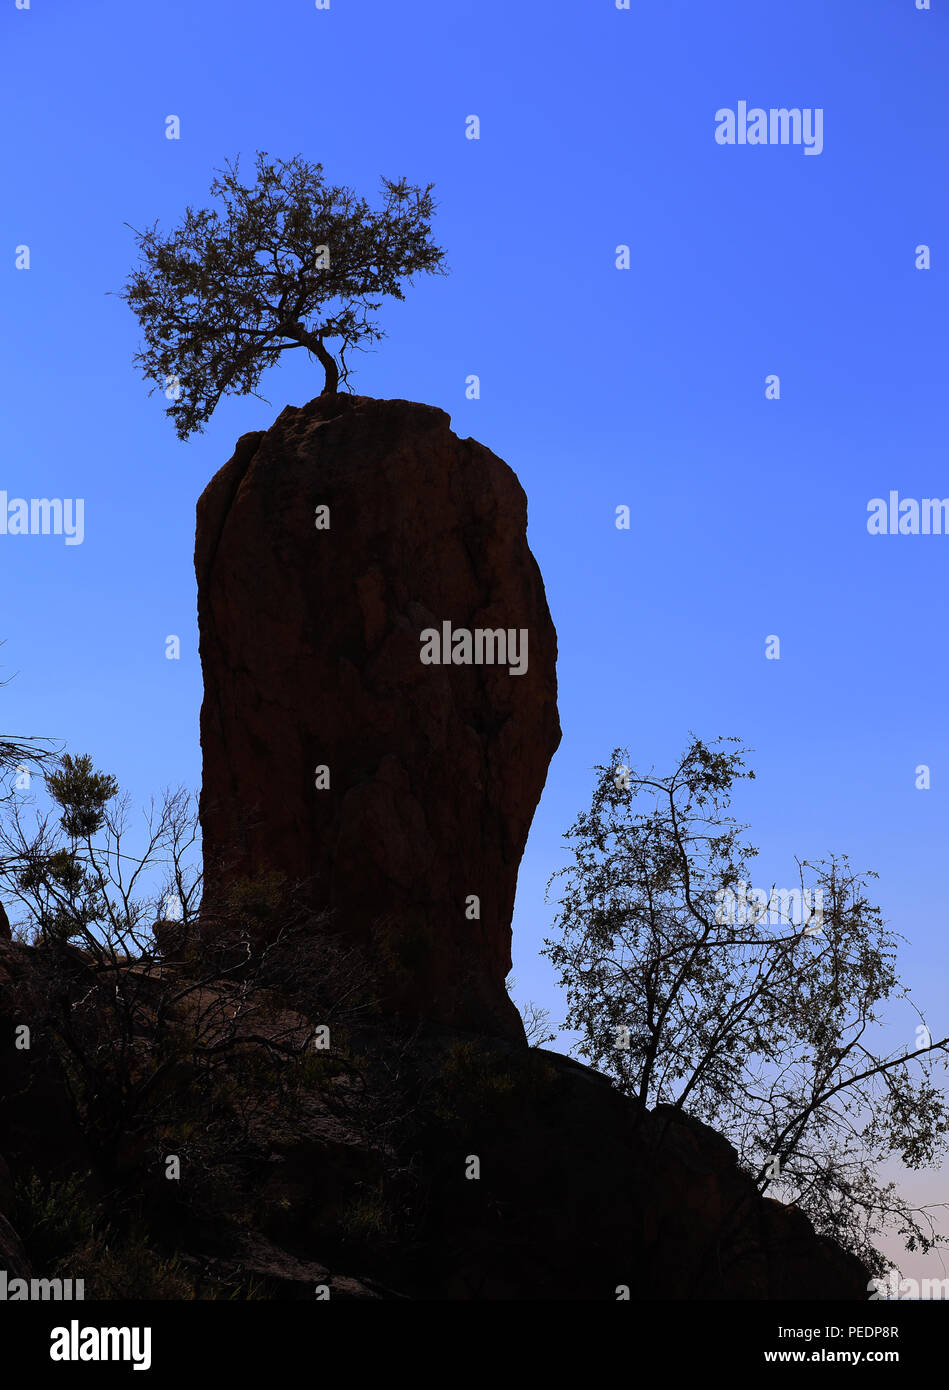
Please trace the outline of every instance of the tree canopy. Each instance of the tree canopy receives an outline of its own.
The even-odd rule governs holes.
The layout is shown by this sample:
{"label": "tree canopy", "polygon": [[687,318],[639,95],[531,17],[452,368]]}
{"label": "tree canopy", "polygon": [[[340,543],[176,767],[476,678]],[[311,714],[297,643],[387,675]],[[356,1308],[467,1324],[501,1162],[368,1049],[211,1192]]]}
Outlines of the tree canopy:
{"label": "tree canopy", "polygon": [[[544,947],[568,993],[568,1026],[580,1032],[579,1050],[644,1105],[685,1109],[727,1136],[762,1192],[770,1189],[806,1212],[820,1233],[832,1236],[879,1273],[887,1266],[873,1239],[894,1225],[910,1250],[945,1243],[925,1208],[914,1208],[878,1175],[878,1166],[895,1157],[910,1169],[939,1164],[949,1136],[949,1107],[933,1071],[949,1057],[949,1037],[934,1040],[896,971],[896,941],[867,892],[873,873],[854,871],[845,856],[796,861],[793,889],[753,888],[749,864],[759,851],[743,839],[745,829],[727,812],[734,783],[752,776],[734,739],[708,744],[694,738],[670,776],[640,775],[630,768],[628,750],[614,749],[609,766],[601,766],[590,809],[567,831],[573,861],[552,877],[567,880],[556,921],[562,931]],[[884,1004],[897,1000],[913,1013],[895,1047]]]}
{"label": "tree canopy", "polygon": [[217,172],[209,190],[222,208],[188,209],[180,226],[164,237],[156,226],[135,233],[141,259],[120,294],[137,315],[146,340],[133,361],[171,403],[167,410],[181,440],[202,429],[224,394],[255,394],[263,370],[276,362],[282,352],[303,347],[316,357],[325,372],[323,392],[333,394],[349,379],[348,351],[386,336],[373,319],[385,296],[404,300],[403,284],[419,273],[445,273],[444,252],[431,240],[432,188],[382,178],[382,204],[376,210],[349,188],[327,184],[321,163],[310,164],[300,155],[284,162],[256,153],[256,182],[249,186],[240,179],[238,158]]}

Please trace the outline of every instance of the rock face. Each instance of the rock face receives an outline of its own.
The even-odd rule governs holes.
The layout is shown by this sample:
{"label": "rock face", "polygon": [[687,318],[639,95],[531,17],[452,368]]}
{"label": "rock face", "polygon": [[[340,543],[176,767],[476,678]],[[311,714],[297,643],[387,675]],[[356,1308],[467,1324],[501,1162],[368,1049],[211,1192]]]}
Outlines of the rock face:
{"label": "rock face", "polygon": [[[203,675],[201,820],[205,861],[204,909],[221,910],[235,882],[274,873],[305,884],[308,905],[332,911],[331,926],[366,949],[384,978],[384,1002],[393,1012],[501,1037],[523,1039],[522,1024],[503,986],[510,967],[511,920],[518,866],[560,731],[556,705],[556,638],[538,568],[526,542],[526,498],[511,469],[481,444],[454,436],[447,413],[418,403],[340,396],[285,409],[268,432],[247,434],[198,500],[195,562]],[[516,637],[502,664],[496,638],[498,630]],[[469,664],[425,664],[423,654],[450,659],[453,650]],[[472,651],[465,654],[459,629],[471,635]]]}
{"label": "rock face", "polygon": [[[405,402],[343,397],[284,411],[269,432],[247,435],[199,500],[196,560],[205,697],[201,715],[205,889],[199,932],[167,918],[152,924],[158,958],[128,959],[53,940],[28,946],[0,938],[0,1268],[23,1278],[78,1259],[94,1296],[122,1297],[144,1264],[148,1297],[239,1294],[249,1278],[257,1297],[311,1301],[323,1284],[335,1300],[618,1300],[836,1299],[866,1299],[869,1271],[792,1208],[761,1196],[728,1141],[691,1116],[662,1105],[650,1112],[585,1065],[525,1044],[522,1024],[505,990],[518,862],[560,733],[556,707],[556,641],[539,572],[526,543],[526,499],[509,467],[476,442],[456,438],[443,411]],[[267,898],[283,884],[300,886],[288,961],[258,978],[206,972],[216,934],[270,932]],[[77,1179],[75,1209],[121,1225],[105,1247],[92,1246],[84,1222],[54,1234],[35,1196]],[[455,639],[513,631],[519,639],[503,661],[428,662],[447,625],[450,655],[471,656]],[[386,1008],[366,1015],[345,971],[333,935],[366,951]],[[162,1155],[176,1134],[189,1134],[187,1183],[167,1183]],[[343,1020],[345,1046],[312,1056],[308,1038],[327,1013]],[[181,1258],[184,1275],[142,1255],[140,1212],[152,1249]],[[419,1031],[394,1028],[392,1014],[426,1021]],[[480,1162],[479,1182],[463,1178],[470,1155]],[[15,1041],[24,1022],[32,1028],[29,1049]]]}
{"label": "rock face", "polygon": [[734,1147],[722,1136],[690,1115],[663,1106],[647,1112],[636,1100],[622,1096],[605,1077],[567,1057],[536,1048],[515,1056],[478,1045],[478,1071],[510,1087],[506,1093],[493,1086],[464,1086],[462,1129],[467,1150],[481,1156],[482,1180],[465,1189],[442,1164],[428,1191],[432,1208],[426,1234],[431,1242],[425,1274],[408,1288],[412,1297],[467,1299],[567,1298],[574,1300],[614,1300],[623,1285],[634,1301],[663,1300],[867,1299],[869,1273],[860,1261],[818,1234],[803,1213],[761,1196],[753,1180],[740,1169]]}
{"label": "rock face", "polygon": [[662,1104],[643,1116],[631,1165],[637,1202],[643,1254],[630,1293],[636,1298],[723,1299],[867,1299],[869,1273],[861,1261],[829,1239],[817,1235],[809,1218],[797,1208],[761,1195],[752,1179],[739,1166],[737,1153],[728,1140],[697,1118]]}

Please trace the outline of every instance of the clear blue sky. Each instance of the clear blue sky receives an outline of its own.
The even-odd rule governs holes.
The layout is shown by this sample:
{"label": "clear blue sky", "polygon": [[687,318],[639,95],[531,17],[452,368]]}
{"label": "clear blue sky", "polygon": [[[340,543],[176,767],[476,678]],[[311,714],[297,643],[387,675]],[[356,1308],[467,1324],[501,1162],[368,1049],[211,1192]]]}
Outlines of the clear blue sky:
{"label": "clear blue sky", "polygon": [[[335,0],[322,12],[310,0],[33,3],[27,12],[4,0],[3,383],[7,425],[0,479],[9,496],[84,498],[86,539],[0,537],[3,603],[3,731],[57,735],[116,775],[138,803],[167,783],[198,785],[200,680],[192,560],[195,499],[241,435],[319,393],[319,374],[295,352],[262,380],[270,406],[252,398],[222,403],[204,434],[182,444],[131,363],[139,326],[116,296],[135,258],[129,224],[172,226],[188,203],[203,206],[214,167],[259,149],[322,161],[328,178],[374,195],[380,174],[436,184],[436,232],[453,273],[423,282],[383,314],[390,338],[356,364],[358,392],[434,403],[513,466],[530,498],[530,534],[559,636],[563,735],[522,866],[515,923],[515,993],[563,1009],[539,946],[551,922],[543,884],[564,858],[560,837],[591,793],[593,765],[626,743],[640,765],[666,769],[688,735],[738,734],[754,748],[758,779],[741,796],[766,880],[792,885],[793,857],[843,851],[880,873],[879,902],[905,936],[904,978],[944,1032],[948,956],[945,893],[949,751],[945,606],[949,536],[870,537],[865,522],[871,496],[947,497],[948,1],[918,12],[914,0],[693,0],[616,9],[614,0]],[[822,108],[824,151],[716,144],[715,111],[748,105]],[[901,1014],[893,1042],[913,1043],[911,1018]],[[932,246],[932,269],[914,268],[917,244]],[[164,659],[167,635],[181,636],[181,661]],[[780,375],[781,400],[765,400],[767,374]],[[931,790],[914,788],[916,765],[931,767]],[[481,377],[481,400],[465,400],[465,378]],[[617,505],[632,508],[630,531],[614,527]],[[768,635],[781,637],[781,660],[764,659]],[[631,247],[631,270],[615,269],[617,245]],[[30,270],[15,269],[15,246],[30,246]],[[464,138],[469,114],[481,118],[481,140]],[[181,139],[164,138],[170,114],[180,117]]]}

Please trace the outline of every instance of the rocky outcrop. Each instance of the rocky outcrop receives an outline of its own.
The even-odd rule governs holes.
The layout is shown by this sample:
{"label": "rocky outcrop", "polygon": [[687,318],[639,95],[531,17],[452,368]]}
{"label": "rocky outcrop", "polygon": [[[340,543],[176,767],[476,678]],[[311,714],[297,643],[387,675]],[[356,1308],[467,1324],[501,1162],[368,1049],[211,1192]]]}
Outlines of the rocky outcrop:
{"label": "rocky outcrop", "polygon": [[[117,1134],[106,1183],[95,1177],[101,1158],[77,1145],[71,1099],[44,1049],[14,1055],[8,1041],[0,1058],[0,1140],[11,1171],[0,1161],[0,1216],[14,1216],[13,1178],[41,1183],[88,1175],[87,1199],[101,1202],[104,1222],[118,1216],[115,1175],[151,1224],[149,1239],[224,1298],[248,1281],[262,1298],[312,1301],[320,1285],[335,1299],[518,1300],[672,1300],[867,1299],[869,1271],[832,1241],[818,1236],[803,1213],[761,1196],[722,1135],[669,1106],[647,1111],[593,1070],[563,1055],[477,1034],[398,1030],[387,1020],[342,1030],[333,1049],[294,1064],[282,1053],[276,1068],[285,1087],[301,1066],[290,1108],[280,1102],[272,1071],[239,1069],[245,1044],[264,1062],[268,1038],[288,1041],[301,1030],[302,1018],[267,990],[248,993],[229,979],[195,985],[185,966],[154,963],[142,996],[144,961],[123,966],[95,1005],[108,1015],[113,999],[134,989],[144,1000],[140,1023],[162,993],[166,1026],[159,1048],[142,1027],[133,1070],[140,1081],[177,1053],[182,1059],[151,1116],[131,1115],[131,1132]],[[9,1039],[53,979],[42,952],[20,945],[0,952],[0,1036]],[[228,1067],[213,1068],[221,1090],[197,1127],[187,1106],[205,1090],[195,1083],[195,1019],[215,1017],[223,1010],[238,1021]],[[220,1161],[189,1143],[181,1192],[164,1178],[164,1141],[146,1135],[180,1119],[207,1136],[231,1104],[240,1115],[240,1132],[225,1125]],[[18,1239],[9,1222],[0,1219],[0,1267],[23,1276],[50,1272]],[[65,955],[55,981],[66,1002],[89,997],[88,978],[72,980]],[[104,1275],[86,1254],[82,1267],[92,1297]],[[98,1068],[97,1030],[88,1029],[83,1056]],[[467,1180],[471,1159],[479,1161],[478,1181]],[[98,1133],[95,1114],[85,1112],[86,1127]],[[72,1270],[76,1256],[64,1249],[59,1255]],[[108,1038],[111,1025],[105,1016],[98,1034]]]}
{"label": "rocky outcrop", "polygon": [[444,411],[404,401],[341,396],[285,409],[268,432],[246,435],[198,501],[195,556],[204,696],[201,717],[205,918],[223,913],[236,884],[277,874],[303,886],[310,907],[331,912],[334,929],[366,949],[382,980],[383,1004],[395,1013],[523,1041],[522,1024],[503,986],[511,964],[511,920],[519,861],[560,731],[556,705],[556,638],[537,565],[526,543],[526,498],[511,468],[480,444],[454,435]]}
{"label": "rocky outcrop", "polygon": [[[648,1111],[590,1068],[556,1053],[529,1047],[506,989],[517,866],[560,732],[556,708],[556,641],[539,572],[526,543],[526,499],[509,467],[477,442],[457,439],[444,412],[406,402],[342,397],[284,411],[269,431],[246,436],[199,500],[196,557],[205,699],[202,707],[204,896],[198,928],[168,919],[153,922],[153,949],[134,959],[54,939],[26,946],[0,938],[0,1261],[13,1274],[78,1267],[95,1297],[186,1297],[359,1300],[866,1300],[869,1272],[795,1209],[763,1197],[723,1136],[671,1106]],[[516,634],[502,661],[478,660],[464,642],[490,633],[479,655],[500,657],[494,638]],[[181,1183],[166,1180],[169,1151],[182,1163]],[[63,1191],[76,1218],[62,1220]]]}
{"label": "rocky outcrop", "polygon": [[752,1178],[739,1167],[737,1152],[726,1139],[701,1121],[671,1106],[659,1106],[645,1116],[637,1132],[636,1158],[632,1166],[641,1216],[642,1256],[630,1295],[640,1298],[713,1299],[866,1299],[869,1275],[863,1264],[832,1241],[817,1236],[809,1219],[798,1209],[762,1196]]}
{"label": "rocky outcrop", "polygon": [[[619,1093],[605,1077],[563,1055],[537,1049],[514,1053],[478,1044],[470,1044],[464,1062],[434,1073],[439,1114],[451,1116],[430,1147],[439,1156],[427,1174],[427,1210],[422,1226],[423,1261],[401,1273],[412,1297],[461,1299],[674,1300],[867,1299],[868,1272],[860,1261],[818,1235],[804,1214],[761,1196],[751,1178],[739,1168],[735,1150],[721,1135],[685,1113],[662,1106],[651,1112]],[[479,1181],[463,1182],[458,1176],[469,1154],[479,1158]]]}

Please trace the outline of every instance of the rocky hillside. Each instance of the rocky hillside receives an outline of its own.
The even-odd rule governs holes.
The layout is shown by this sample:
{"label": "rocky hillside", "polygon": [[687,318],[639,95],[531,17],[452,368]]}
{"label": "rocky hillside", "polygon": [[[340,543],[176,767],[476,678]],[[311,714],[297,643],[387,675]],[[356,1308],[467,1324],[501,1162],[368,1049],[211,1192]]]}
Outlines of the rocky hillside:
{"label": "rocky hillside", "polygon": [[560,733],[556,704],[556,640],[540,574],[526,542],[526,498],[510,468],[477,442],[456,438],[443,411],[407,402],[340,396],[285,410],[268,432],[246,435],[199,500],[196,558],[204,683],[202,820],[206,881],[201,920],[187,929],[160,923],[155,949],[134,960],[53,940],[31,947],[0,939],[0,1262],[10,1275],[85,1277],[88,1297],[263,1298],[428,1299],[866,1299],[868,1271],[791,1209],[761,1196],[723,1137],[678,1110],[646,1111],[586,1066],[530,1046],[505,988],[518,864]]}

